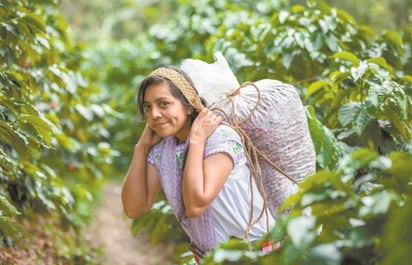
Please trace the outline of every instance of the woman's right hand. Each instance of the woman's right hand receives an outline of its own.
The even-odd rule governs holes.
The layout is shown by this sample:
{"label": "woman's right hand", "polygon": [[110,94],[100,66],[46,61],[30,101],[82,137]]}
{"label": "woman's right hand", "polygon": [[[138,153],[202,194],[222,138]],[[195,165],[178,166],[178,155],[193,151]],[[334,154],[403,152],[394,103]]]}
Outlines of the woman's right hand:
{"label": "woman's right hand", "polygon": [[162,138],[154,132],[151,128],[147,122],[139,140],[139,142],[143,142],[145,145],[149,145],[151,148],[154,144],[155,145],[160,142]]}
{"label": "woman's right hand", "polygon": [[155,167],[147,162],[147,157],[152,146],[158,143],[162,139],[157,134],[156,135],[147,123],[135,147],[132,159],[122,187],[122,201],[125,213],[131,218],[137,218],[150,210],[156,198],[156,195],[160,189],[160,182]]}

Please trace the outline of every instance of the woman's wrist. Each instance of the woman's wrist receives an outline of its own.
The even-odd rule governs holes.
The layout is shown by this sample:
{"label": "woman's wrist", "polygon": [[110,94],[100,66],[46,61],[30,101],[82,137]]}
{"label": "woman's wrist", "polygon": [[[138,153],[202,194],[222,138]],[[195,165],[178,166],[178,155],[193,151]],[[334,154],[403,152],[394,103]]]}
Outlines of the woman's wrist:
{"label": "woman's wrist", "polygon": [[135,151],[142,151],[146,154],[148,154],[148,153],[151,148],[151,144],[149,143],[138,141],[140,142],[137,142],[134,148]]}
{"label": "woman's wrist", "polygon": [[203,139],[199,137],[191,137],[193,136],[189,137],[189,146],[194,146],[201,147],[205,145],[206,140]]}

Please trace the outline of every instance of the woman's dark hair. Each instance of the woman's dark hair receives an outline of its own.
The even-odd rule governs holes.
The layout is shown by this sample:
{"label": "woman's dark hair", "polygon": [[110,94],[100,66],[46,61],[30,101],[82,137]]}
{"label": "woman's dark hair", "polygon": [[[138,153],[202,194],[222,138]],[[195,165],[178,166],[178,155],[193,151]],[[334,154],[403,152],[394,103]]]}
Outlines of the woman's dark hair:
{"label": "woman's dark hair", "polygon": [[[143,80],[140,85],[137,97],[137,103],[139,110],[140,114],[144,117],[144,112],[143,105],[145,93],[147,88],[152,85],[158,84],[162,82],[168,82],[172,95],[181,101],[183,105],[187,108],[192,108],[194,109],[193,114],[189,117],[192,123],[199,113],[190,105],[190,104],[179,89],[172,81],[167,78],[162,77],[157,75],[150,75]],[[164,66],[171,69],[181,74],[193,88],[198,95],[198,92],[189,76],[179,68],[172,66]],[[204,98],[200,97],[202,104],[206,107],[206,102]]]}

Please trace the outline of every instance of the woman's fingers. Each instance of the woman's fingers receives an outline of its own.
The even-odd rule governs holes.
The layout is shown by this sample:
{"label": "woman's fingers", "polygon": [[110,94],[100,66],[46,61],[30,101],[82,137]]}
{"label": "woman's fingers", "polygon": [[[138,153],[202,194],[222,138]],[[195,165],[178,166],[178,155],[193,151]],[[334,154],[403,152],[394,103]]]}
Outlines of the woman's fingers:
{"label": "woman's fingers", "polygon": [[222,118],[216,115],[210,110],[206,108],[204,108],[199,114],[196,119],[192,125],[191,132],[191,138],[194,139],[201,139],[202,141],[206,141],[206,140],[220,124],[222,120]]}
{"label": "woman's fingers", "polygon": [[210,122],[216,122],[220,123],[222,119],[221,118],[221,117],[213,113],[214,112],[206,108],[205,108],[199,113],[199,117],[204,120]]}

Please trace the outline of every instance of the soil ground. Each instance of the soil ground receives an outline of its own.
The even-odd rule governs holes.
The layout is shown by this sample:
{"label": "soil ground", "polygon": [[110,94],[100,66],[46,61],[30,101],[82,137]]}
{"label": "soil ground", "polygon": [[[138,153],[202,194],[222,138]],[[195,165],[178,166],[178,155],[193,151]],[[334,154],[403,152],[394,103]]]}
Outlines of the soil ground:
{"label": "soil ground", "polygon": [[[86,230],[84,236],[85,242],[93,251],[90,256],[92,265],[172,265],[172,258],[173,246],[160,244],[155,246],[150,245],[150,239],[147,233],[139,233],[135,238],[132,234],[130,228],[132,221],[124,216],[120,197],[121,183],[115,182],[108,182],[103,185],[102,199],[100,203],[93,214],[93,218]],[[57,241],[52,234],[45,232],[51,230],[42,228],[53,226],[53,221],[46,218],[37,218],[39,219],[25,220],[22,224],[27,234],[19,242],[19,247],[15,248],[0,248],[0,265],[67,265],[69,261],[62,257],[55,255],[56,248],[59,248]],[[65,235],[70,237],[70,233]]]}
{"label": "soil ground", "polygon": [[173,250],[172,246],[159,245],[151,246],[149,242],[149,238],[147,234],[139,234],[134,238],[131,232],[130,227],[132,220],[124,217],[120,196],[121,184],[116,182],[107,182],[103,188],[102,204],[96,209],[95,217],[91,223],[86,234],[86,239],[93,243],[96,247],[100,247],[104,255],[97,264],[106,265],[155,265],[159,264],[166,265],[173,264],[170,260]]}

